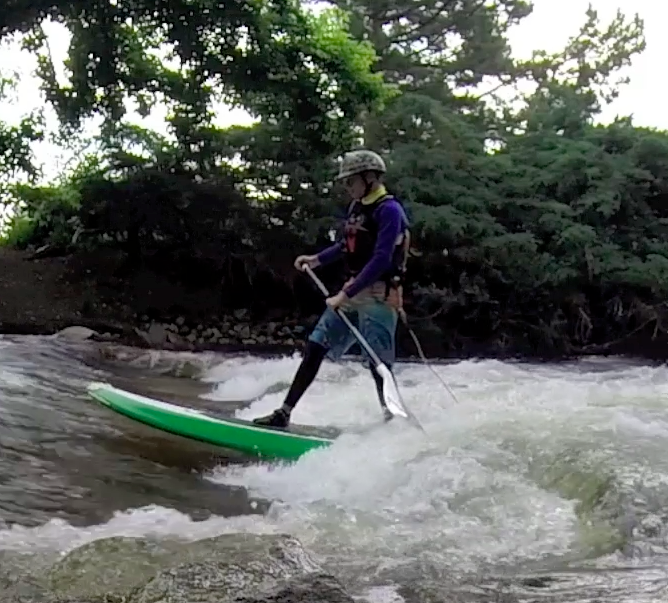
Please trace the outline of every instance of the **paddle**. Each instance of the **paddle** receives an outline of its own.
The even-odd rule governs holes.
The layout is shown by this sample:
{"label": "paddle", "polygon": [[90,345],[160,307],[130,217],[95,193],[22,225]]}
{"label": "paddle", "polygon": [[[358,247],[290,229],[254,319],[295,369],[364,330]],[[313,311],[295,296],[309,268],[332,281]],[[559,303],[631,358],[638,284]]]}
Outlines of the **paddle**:
{"label": "paddle", "polygon": [[[345,313],[338,308],[334,310],[350,330],[356,339],[370,357],[375,366],[376,370],[381,377],[383,382],[383,396],[385,404],[392,414],[401,416],[405,418],[410,418],[418,424],[417,419],[410,414],[404,405],[393,374],[389,369],[381,360],[366,340],[345,314]],[[310,277],[326,298],[331,296],[324,284],[308,265],[304,265],[304,270]]]}

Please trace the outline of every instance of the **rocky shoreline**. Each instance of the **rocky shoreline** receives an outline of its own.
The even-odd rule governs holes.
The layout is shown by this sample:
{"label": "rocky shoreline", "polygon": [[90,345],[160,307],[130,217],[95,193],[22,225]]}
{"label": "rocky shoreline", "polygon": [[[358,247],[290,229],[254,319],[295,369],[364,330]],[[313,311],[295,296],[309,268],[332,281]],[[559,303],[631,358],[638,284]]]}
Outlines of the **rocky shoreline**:
{"label": "rocky shoreline", "polygon": [[[90,338],[144,348],[191,352],[246,353],[264,356],[286,355],[301,350],[323,307],[322,298],[308,286],[296,291],[257,287],[248,289],[243,295],[224,294],[219,286],[188,287],[147,267],[122,275],[123,254],[119,252],[82,253],[55,257],[37,257],[28,252],[0,247],[0,335],[52,335],[72,326],[85,327],[94,331]],[[539,362],[571,361],[584,356],[599,355],[623,356],[653,362],[668,360],[666,341],[650,322],[607,342],[577,346],[527,322],[515,321],[511,330],[500,330],[483,321],[478,329],[468,315],[453,311],[439,317],[431,314],[414,318],[411,323],[426,356],[432,362],[447,362],[477,358]],[[404,327],[399,327],[397,334],[397,360],[414,361],[418,356],[416,346]]]}
{"label": "rocky shoreline", "polygon": [[182,316],[166,323],[143,320],[136,327],[93,323],[95,327],[80,325],[70,325],[49,335],[58,339],[73,342],[93,341],[99,344],[97,348],[99,355],[107,361],[123,360],[135,362],[149,351],[165,352],[164,358],[172,358],[173,365],[167,373],[180,377],[193,377],[201,374],[202,366],[193,358],[200,353],[217,353],[229,355],[248,354],[265,357],[287,356],[299,351],[304,347],[309,328],[292,320],[286,323],[274,322],[254,324],[248,321],[234,322],[233,316],[226,316],[212,328],[201,323],[190,327]]}
{"label": "rocky shoreline", "polygon": [[[262,356],[288,355],[303,349],[311,327],[300,324],[293,320],[283,323],[274,321],[256,324],[246,321],[236,321],[230,316],[226,316],[212,326],[201,323],[190,326],[182,316],[170,322],[149,321],[145,319],[138,322],[137,326],[101,323],[97,321],[81,321],[82,324],[69,325],[55,332],[46,334],[74,341],[90,340],[102,343],[111,343],[134,348],[172,352],[250,353]],[[32,333],[38,335],[45,333]]]}
{"label": "rocky shoreline", "polygon": [[256,347],[278,347],[296,350],[303,346],[310,330],[310,325],[315,323],[317,316],[312,317],[303,324],[293,318],[283,321],[271,321],[254,324],[249,318],[247,310],[237,310],[231,315],[227,315],[206,323],[189,324],[184,316],[179,316],[172,322],[152,322],[146,315],[139,317],[139,325],[133,329],[136,336],[152,348],[195,351],[200,350],[213,350],[231,346]]}

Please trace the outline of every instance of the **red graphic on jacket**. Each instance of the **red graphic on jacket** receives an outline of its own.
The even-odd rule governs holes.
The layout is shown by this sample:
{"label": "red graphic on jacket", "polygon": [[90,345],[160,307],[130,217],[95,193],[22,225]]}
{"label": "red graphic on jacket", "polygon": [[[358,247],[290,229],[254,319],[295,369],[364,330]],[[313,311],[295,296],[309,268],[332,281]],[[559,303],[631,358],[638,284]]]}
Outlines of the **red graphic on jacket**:
{"label": "red graphic on jacket", "polygon": [[355,253],[357,246],[357,238],[360,231],[368,232],[368,229],[364,225],[367,217],[362,213],[355,215],[350,215],[345,225],[345,235],[346,251],[349,253]]}

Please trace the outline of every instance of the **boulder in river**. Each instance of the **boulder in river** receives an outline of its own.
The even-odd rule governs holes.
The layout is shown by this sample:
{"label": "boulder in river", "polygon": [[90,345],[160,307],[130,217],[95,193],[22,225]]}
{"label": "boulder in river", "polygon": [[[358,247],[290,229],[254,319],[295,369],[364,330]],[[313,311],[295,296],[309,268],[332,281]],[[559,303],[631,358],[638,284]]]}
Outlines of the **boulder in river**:
{"label": "boulder in river", "polygon": [[75,549],[51,567],[46,579],[44,603],[87,601],[111,601],[122,600],[126,603],[146,603],[160,601],[167,603],[242,603],[285,602],[352,603],[353,599],[333,576],[324,573],[298,541],[289,535],[227,534],[192,542],[119,537],[97,540]]}
{"label": "boulder in river", "polygon": [[54,337],[75,341],[83,341],[91,339],[99,335],[97,332],[89,328],[81,326],[74,325],[65,328],[55,333]]}

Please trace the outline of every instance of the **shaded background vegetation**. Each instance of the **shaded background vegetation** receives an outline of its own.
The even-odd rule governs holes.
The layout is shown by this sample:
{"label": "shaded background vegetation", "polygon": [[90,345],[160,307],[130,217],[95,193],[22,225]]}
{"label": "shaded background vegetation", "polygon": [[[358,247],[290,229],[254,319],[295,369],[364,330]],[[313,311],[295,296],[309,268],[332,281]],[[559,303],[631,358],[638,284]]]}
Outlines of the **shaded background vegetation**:
{"label": "shaded background vegetation", "polygon": [[[19,126],[0,125],[1,195],[14,210],[4,236],[4,244],[62,254],[113,250],[122,255],[119,278],[147,267],[185,286],[220,289],[221,308],[312,313],[321,301],[290,267],[295,254],[324,247],[342,212],[341,193],[331,185],[338,155],[351,147],[368,146],[384,154],[389,167],[388,186],[407,203],[417,252],[410,262],[408,310],[437,353],[509,351],[544,355],[665,346],[665,298],[668,287],[668,134],[634,126],[630,118],[598,126],[593,120],[624,84],[618,73],[644,46],[642,22],[620,15],[605,24],[590,7],[577,34],[560,53],[537,52],[526,62],[511,57],[507,30],[531,13],[531,3],[520,0],[337,1],[314,13],[306,3],[284,0],[261,0],[221,3],[208,0],[51,1],[13,0],[0,8],[0,36],[18,40],[39,58],[39,75],[46,104],[58,112],[60,145],[87,144],[74,166],[48,185],[40,184],[30,145],[44,135],[41,115],[30,115]],[[58,81],[42,25],[49,19],[65,25],[72,34],[66,82]],[[129,105],[145,115],[159,103],[170,108],[167,136],[132,124],[127,117]],[[216,127],[215,106],[244,107],[257,121],[252,126]],[[93,139],[84,135],[82,125],[90,117],[100,118],[103,126]],[[335,269],[324,274],[331,287],[338,285]]]}

